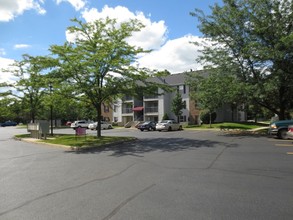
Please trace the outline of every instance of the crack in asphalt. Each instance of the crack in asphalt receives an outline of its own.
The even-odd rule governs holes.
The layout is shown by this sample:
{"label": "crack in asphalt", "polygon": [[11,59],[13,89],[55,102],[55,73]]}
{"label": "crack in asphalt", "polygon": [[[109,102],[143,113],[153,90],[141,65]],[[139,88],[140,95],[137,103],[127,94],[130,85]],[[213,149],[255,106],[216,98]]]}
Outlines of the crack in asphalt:
{"label": "crack in asphalt", "polygon": [[138,163],[133,163],[124,169],[112,175],[101,178],[97,178],[74,186],[68,187],[64,189],[59,190],[40,196],[28,201],[24,202],[21,204],[15,207],[0,213],[0,216],[2,216],[30,204],[41,199],[52,196],[53,195],[67,191],[74,189],[79,188],[94,182],[98,181],[102,181],[107,180],[122,174],[123,173]]}
{"label": "crack in asphalt", "polygon": [[217,168],[210,168],[214,170],[218,170],[220,171],[234,173],[244,175],[253,176],[257,176],[270,178],[279,179],[284,179],[281,177],[270,175],[261,174],[251,173],[243,171],[232,170]]}
{"label": "crack in asphalt", "polygon": [[103,220],[108,220],[110,219],[118,213],[124,206],[137,197],[141,194],[147,191],[156,185],[157,184],[153,184],[149,186],[138,192],[132,196],[128,198],[118,205],[114,210],[110,212],[111,213],[102,219]]}
{"label": "crack in asphalt", "polygon": [[220,154],[219,152],[218,154],[215,158],[206,169],[208,169],[212,168],[214,164],[218,159],[224,152],[227,148],[226,146],[221,150]]}

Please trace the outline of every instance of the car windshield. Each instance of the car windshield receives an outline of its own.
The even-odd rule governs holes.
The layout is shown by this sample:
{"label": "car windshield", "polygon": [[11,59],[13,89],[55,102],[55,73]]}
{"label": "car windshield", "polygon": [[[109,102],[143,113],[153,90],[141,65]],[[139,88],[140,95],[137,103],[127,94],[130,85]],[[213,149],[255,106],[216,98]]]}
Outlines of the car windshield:
{"label": "car windshield", "polygon": [[151,121],[146,121],[142,124],[147,124],[151,123]]}
{"label": "car windshield", "polygon": [[170,121],[168,120],[164,120],[159,123],[168,123]]}

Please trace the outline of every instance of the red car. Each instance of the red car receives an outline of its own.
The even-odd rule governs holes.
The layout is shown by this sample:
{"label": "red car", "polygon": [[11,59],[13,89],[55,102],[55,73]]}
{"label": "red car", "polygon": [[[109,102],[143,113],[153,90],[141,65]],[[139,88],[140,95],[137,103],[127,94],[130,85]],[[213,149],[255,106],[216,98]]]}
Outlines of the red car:
{"label": "red car", "polygon": [[68,126],[69,126],[73,123],[71,121],[67,121],[65,125]]}
{"label": "red car", "polygon": [[293,125],[289,125],[288,128],[287,134],[287,138],[292,139],[293,139]]}

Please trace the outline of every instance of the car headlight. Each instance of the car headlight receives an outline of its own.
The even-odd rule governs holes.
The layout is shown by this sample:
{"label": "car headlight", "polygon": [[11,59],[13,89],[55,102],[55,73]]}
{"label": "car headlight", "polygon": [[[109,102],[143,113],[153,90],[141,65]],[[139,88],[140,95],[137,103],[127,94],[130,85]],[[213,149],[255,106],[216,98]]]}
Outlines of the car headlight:
{"label": "car headlight", "polygon": [[271,124],[271,126],[270,126],[272,129],[276,129],[277,128],[276,124]]}

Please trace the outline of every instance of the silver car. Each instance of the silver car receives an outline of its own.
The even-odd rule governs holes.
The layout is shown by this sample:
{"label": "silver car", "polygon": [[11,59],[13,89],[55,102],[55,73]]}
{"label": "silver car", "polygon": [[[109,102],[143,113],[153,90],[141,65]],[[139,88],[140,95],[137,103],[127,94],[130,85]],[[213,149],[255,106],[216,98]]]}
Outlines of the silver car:
{"label": "silver car", "polygon": [[[101,121],[101,129],[103,130],[107,129],[111,129],[113,128],[111,124],[105,121]],[[92,130],[96,130],[98,125],[98,122],[94,122],[94,123],[89,124],[88,128]]]}
{"label": "silver car", "polygon": [[159,131],[165,130],[167,131],[178,130],[182,130],[182,125],[181,125],[173,120],[164,120],[156,124],[156,130]]}

